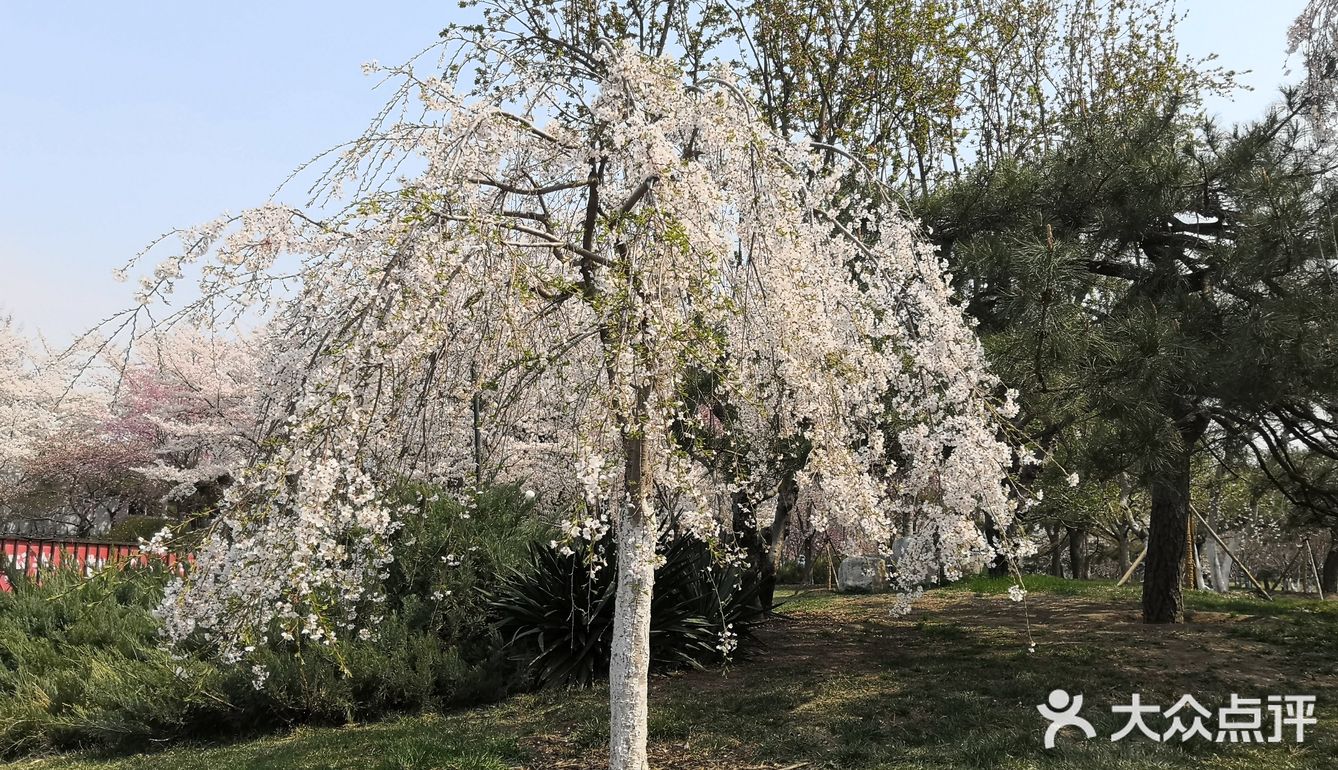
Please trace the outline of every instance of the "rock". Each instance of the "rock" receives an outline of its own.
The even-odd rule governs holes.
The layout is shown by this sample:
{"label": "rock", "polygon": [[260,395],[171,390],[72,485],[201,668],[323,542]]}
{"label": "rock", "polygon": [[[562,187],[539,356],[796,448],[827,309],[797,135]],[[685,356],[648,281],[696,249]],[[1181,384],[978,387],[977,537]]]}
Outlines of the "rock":
{"label": "rock", "polygon": [[851,556],[842,561],[837,572],[837,590],[843,593],[864,593],[886,590],[888,582],[886,562],[880,557]]}
{"label": "rock", "polygon": [[894,565],[898,563],[903,559],[908,548],[908,540],[904,537],[896,537],[892,542],[888,560],[890,564]]}

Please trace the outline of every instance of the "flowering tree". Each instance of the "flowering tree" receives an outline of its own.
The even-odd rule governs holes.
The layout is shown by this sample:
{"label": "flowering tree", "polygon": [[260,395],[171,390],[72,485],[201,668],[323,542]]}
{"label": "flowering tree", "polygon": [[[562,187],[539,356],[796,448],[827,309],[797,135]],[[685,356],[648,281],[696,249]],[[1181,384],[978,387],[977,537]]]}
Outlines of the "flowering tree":
{"label": "flowering tree", "polygon": [[1304,73],[1303,92],[1310,102],[1311,114],[1320,122],[1332,119],[1335,105],[1334,100],[1338,93],[1338,12],[1338,3],[1333,0],[1310,0],[1288,30],[1288,54],[1299,54]]}
{"label": "flowering tree", "polygon": [[[658,531],[670,515],[680,530],[713,541],[729,530],[720,505],[737,483],[712,463],[712,447],[685,447],[685,426],[726,431],[690,392],[701,387],[809,449],[799,476],[814,495],[815,518],[871,543],[907,538],[898,577],[906,588],[982,565],[992,553],[977,524],[986,513],[1006,527],[1012,515],[1003,472],[1010,453],[996,438],[992,379],[931,250],[888,202],[849,183],[860,170],[827,162],[769,132],[725,75],[685,85],[678,65],[632,52],[606,50],[597,87],[541,76],[513,60],[475,59],[479,87],[467,98],[439,78],[419,79],[407,68],[390,70],[421,103],[423,119],[386,120],[354,145],[327,178],[328,206],[308,213],[274,203],[182,233],[184,248],[142,281],[142,300],[166,293],[190,263],[204,262],[197,316],[215,317],[240,303],[268,309],[275,402],[286,407],[264,455],[247,469],[188,580],[170,589],[164,606],[169,630],[177,639],[200,631],[234,657],[269,632],[322,641],[376,625],[376,577],[386,563],[397,512],[385,490],[399,478],[478,474],[482,442],[496,455],[517,457],[513,471],[547,479],[550,503],[576,513],[564,529],[573,536],[613,529],[619,549],[610,687],[612,768],[645,769],[650,607]],[[293,271],[301,281],[296,294],[282,300],[266,286]],[[413,177],[388,179],[385,168],[421,168]]]}
{"label": "flowering tree", "polygon": [[102,341],[89,337],[61,355],[42,354],[7,323],[0,330],[0,364],[4,372],[0,403],[0,419],[5,439],[0,455],[0,494],[12,518],[34,525],[87,536],[131,513],[207,511],[218,484],[255,449],[257,388],[254,360],[243,341],[218,338],[187,328],[149,335],[128,355],[117,355]]}
{"label": "flowering tree", "polygon": [[123,516],[147,511],[161,494],[161,488],[132,469],[152,461],[155,437],[152,425],[138,415],[115,413],[101,409],[86,409],[77,412],[59,410],[59,428],[38,440],[25,467],[22,489],[30,521],[44,520],[62,530],[71,528],[76,536],[89,537],[100,527],[113,525]]}
{"label": "flowering tree", "polygon": [[77,356],[54,354],[21,334],[11,321],[0,322],[0,503],[13,523],[29,527],[66,529],[71,526],[80,534],[88,534],[98,520],[108,517],[108,496],[99,493],[106,488],[111,467],[127,470],[125,463],[130,456],[141,457],[132,446],[139,446],[133,426],[111,419],[108,394],[94,384],[76,382],[80,369]]}
{"label": "flowering tree", "polygon": [[32,456],[36,442],[55,428],[53,405],[60,394],[57,384],[44,365],[44,357],[39,355],[8,318],[0,320],[0,506],[6,505],[20,484],[24,467]]}
{"label": "flowering tree", "polygon": [[181,508],[209,510],[216,501],[217,489],[256,452],[262,399],[256,357],[247,338],[221,337],[193,327],[182,327],[141,340],[130,363],[123,368],[116,407],[123,418],[136,420],[153,438],[145,463],[134,470],[147,479],[169,485],[161,500]]}

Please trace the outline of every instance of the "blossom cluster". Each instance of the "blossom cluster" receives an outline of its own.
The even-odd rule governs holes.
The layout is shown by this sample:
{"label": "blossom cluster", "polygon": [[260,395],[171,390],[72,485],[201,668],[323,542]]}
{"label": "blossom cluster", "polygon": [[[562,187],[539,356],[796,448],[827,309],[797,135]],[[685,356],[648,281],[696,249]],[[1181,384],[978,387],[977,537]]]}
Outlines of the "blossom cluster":
{"label": "blossom cluster", "polygon": [[43,526],[61,533],[88,535],[132,512],[189,514],[209,506],[200,489],[216,485],[244,464],[248,450],[256,446],[257,385],[254,374],[255,357],[242,338],[214,336],[197,329],[180,328],[141,335],[128,350],[90,333],[63,352],[50,352],[24,338],[8,321],[0,324],[0,475],[0,494],[10,497],[15,518],[39,516]]}
{"label": "blossom cluster", "polygon": [[[607,51],[605,77],[591,93],[570,83],[520,77],[460,96],[446,83],[397,69],[421,100],[422,119],[379,126],[352,147],[324,182],[331,197],[353,190],[325,215],[271,204],[182,233],[183,248],[144,279],[146,299],[168,292],[193,264],[203,276],[194,313],[213,319],[228,302],[273,311],[264,340],[271,402],[286,405],[264,452],[242,476],[192,575],[170,591],[163,608],[174,639],[201,632],[235,655],[274,629],[325,642],[376,618],[376,578],[386,562],[397,516],[384,491],[396,479],[419,478],[459,488],[522,479],[557,520],[567,547],[594,542],[623,521],[673,522],[682,532],[715,541],[730,531],[739,501],[756,498],[772,448],[794,442],[808,447],[796,478],[814,504],[817,520],[872,545],[905,544],[896,575],[906,589],[977,568],[998,553],[979,526],[986,516],[1007,531],[1016,506],[1004,482],[1011,451],[997,438],[997,413],[1011,411],[929,243],[873,180],[857,180],[860,171],[771,133],[725,73],[686,87],[677,65],[623,49]],[[282,260],[298,264],[299,288],[281,301],[273,290]],[[627,558],[654,561],[654,547],[640,533]],[[422,169],[406,179],[375,176],[384,167]],[[576,99],[589,109],[561,110]]]}

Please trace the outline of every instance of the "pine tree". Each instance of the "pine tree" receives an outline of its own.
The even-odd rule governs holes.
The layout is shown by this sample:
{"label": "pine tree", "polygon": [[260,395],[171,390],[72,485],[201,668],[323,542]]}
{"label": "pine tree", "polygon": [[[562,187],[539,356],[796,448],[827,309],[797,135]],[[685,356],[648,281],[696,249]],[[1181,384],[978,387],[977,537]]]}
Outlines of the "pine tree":
{"label": "pine tree", "polygon": [[1185,562],[1192,458],[1210,427],[1242,437],[1296,505],[1338,511],[1338,495],[1291,457],[1298,445],[1322,457],[1338,458],[1338,427],[1332,419],[1338,399],[1338,301],[1335,295],[1335,209],[1330,150],[1302,118],[1306,103],[1293,95],[1259,122],[1227,132],[1196,121],[1186,110],[1073,125],[1064,144],[1037,164],[1003,164],[941,192],[926,208],[938,240],[1005,381],[1022,391],[1032,434],[1080,426],[1111,473],[1129,469],[1142,475],[1153,501],[1142,609],[1146,622],[1179,622],[1184,618],[1180,584]]}

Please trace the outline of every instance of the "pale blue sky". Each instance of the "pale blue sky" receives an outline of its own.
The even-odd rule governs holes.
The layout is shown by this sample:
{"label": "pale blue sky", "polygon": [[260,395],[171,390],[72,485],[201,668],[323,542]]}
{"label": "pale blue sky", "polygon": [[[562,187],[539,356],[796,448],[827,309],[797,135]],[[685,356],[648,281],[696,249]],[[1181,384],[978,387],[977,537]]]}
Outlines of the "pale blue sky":
{"label": "pale blue sky", "polygon": [[[433,42],[437,32],[461,13],[455,2],[359,2],[192,2],[0,0],[0,314],[11,313],[28,331],[41,330],[57,345],[130,302],[131,286],[113,282],[110,272],[163,230],[199,222],[262,201],[293,168],[320,151],[357,135],[384,100],[358,66],[365,61],[400,62]],[[1189,15],[1182,27],[1182,45],[1191,55],[1218,53],[1223,67],[1255,70],[1243,80],[1256,89],[1209,105],[1227,120],[1247,119],[1261,112],[1283,79],[1285,31],[1305,0],[1180,0]]]}

